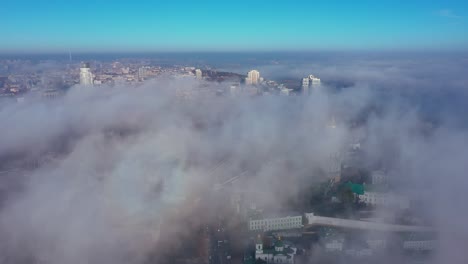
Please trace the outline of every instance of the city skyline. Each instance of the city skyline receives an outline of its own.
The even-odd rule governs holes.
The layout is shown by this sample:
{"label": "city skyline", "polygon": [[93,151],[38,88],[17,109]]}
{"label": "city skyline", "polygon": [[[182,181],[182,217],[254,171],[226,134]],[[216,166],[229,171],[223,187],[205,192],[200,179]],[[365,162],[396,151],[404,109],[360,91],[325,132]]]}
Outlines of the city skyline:
{"label": "city skyline", "polygon": [[242,1],[230,2],[204,1],[140,1],[137,5],[126,1],[60,1],[39,2],[28,0],[4,2],[0,12],[0,19],[5,37],[0,46],[0,53],[49,52],[159,52],[200,51],[294,51],[327,50],[466,50],[468,39],[466,18],[468,5],[462,1],[412,1],[408,3],[396,3],[392,1],[364,1],[356,2],[332,1],[290,2]]}

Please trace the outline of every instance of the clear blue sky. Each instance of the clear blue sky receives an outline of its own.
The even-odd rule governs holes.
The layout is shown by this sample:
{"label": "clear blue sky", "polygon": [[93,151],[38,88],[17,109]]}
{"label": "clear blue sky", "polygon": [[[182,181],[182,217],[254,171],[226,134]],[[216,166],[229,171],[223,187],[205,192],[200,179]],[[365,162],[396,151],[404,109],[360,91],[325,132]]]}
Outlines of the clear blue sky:
{"label": "clear blue sky", "polygon": [[466,49],[468,45],[468,1],[416,0],[365,0],[361,1],[343,0],[301,1],[287,0],[251,1],[237,0],[195,0],[191,1],[173,0],[138,0],[134,1],[76,0],[2,0],[0,4],[0,52],[33,52],[94,51],[233,51],[310,50],[423,49]]}

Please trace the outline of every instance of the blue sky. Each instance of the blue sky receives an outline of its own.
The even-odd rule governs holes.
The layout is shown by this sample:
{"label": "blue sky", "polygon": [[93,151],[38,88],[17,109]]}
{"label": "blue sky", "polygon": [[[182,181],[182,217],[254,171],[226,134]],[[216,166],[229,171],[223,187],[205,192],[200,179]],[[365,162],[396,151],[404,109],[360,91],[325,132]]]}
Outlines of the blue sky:
{"label": "blue sky", "polygon": [[59,52],[71,50],[76,52],[103,51],[258,51],[349,50],[387,50],[466,49],[468,45],[468,1],[444,1],[438,0],[424,1],[372,0],[354,1],[348,0],[298,1],[290,0],[250,1],[200,0],[196,1],[168,0],[139,1],[69,0],[2,0],[0,7],[0,52]]}

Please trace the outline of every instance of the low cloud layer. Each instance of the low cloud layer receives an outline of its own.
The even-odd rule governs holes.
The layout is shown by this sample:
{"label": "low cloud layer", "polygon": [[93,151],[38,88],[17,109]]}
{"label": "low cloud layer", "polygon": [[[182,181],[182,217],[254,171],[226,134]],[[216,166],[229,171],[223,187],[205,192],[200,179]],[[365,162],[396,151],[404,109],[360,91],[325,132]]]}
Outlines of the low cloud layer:
{"label": "low cloud layer", "polygon": [[[365,155],[368,166],[382,165],[394,173],[395,181],[405,183],[399,191],[410,196],[429,192],[429,199],[422,211],[429,215],[440,235],[440,245],[434,263],[463,263],[467,256],[464,249],[468,243],[467,214],[464,209],[464,194],[468,185],[465,166],[468,155],[465,145],[468,141],[467,130],[458,122],[452,122],[454,111],[441,112],[436,121],[428,120],[419,103],[409,104],[403,92],[405,86],[422,94],[432,90],[415,90],[426,83],[426,75],[410,67],[411,62],[403,62],[398,68],[386,67],[373,70],[376,62],[365,62],[359,66],[336,69],[332,67],[317,70],[325,79],[342,74],[343,78],[353,77],[352,86],[334,93],[318,92],[309,97],[220,97],[208,99],[182,100],[174,95],[177,89],[193,89],[201,84],[193,80],[164,78],[146,83],[140,87],[74,87],[62,98],[52,101],[34,101],[21,104],[12,103],[0,107],[0,120],[4,128],[0,142],[1,170],[12,172],[2,174],[3,200],[0,215],[0,263],[7,263],[124,263],[145,263],[149,257],[163,255],[171,248],[176,248],[186,236],[210,220],[210,216],[214,215],[203,196],[217,184],[240,174],[248,183],[243,189],[256,193],[268,207],[280,206],[295,198],[301,187],[324,179],[320,172],[329,170],[330,157],[345,150],[358,135],[365,134]],[[449,90],[464,95],[467,80],[458,78],[459,72],[451,78]],[[161,239],[160,224],[169,219],[171,223]],[[409,66],[414,73],[406,79],[407,71],[401,65]],[[382,98],[381,88],[390,93],[389,100]],[[334,118],[338,124],[334,129],[326,125]],[[433,80],[432,89],[444,83]],[[367,82],[353,82],[361,78]],[[392,85],[399,89],[389,90]],[[28,169],[15,171],[19,167]]]}

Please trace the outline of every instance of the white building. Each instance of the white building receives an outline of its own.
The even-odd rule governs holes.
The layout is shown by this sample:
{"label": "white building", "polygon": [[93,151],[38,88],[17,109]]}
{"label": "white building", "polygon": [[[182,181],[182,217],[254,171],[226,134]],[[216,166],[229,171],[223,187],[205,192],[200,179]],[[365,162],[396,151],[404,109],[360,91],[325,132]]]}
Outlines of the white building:
{"label": "white building", "polygon": [[285,244],[279,239],[274,243],[274,247],[269,249],[264,249],[264,246],[259,235],[256,244],[255,259],[260,259],[267,262],[269,264],[294,264],[294,258],[297,252],[297,249],[291,246]]}
{"label": "white building", "polygon": [[295,216],[289,216],[277,218],[269,218],[254,220],[249,220],[249,230],[254,231],[258,230],[259,231],[281,230],[290,229],[301,228],[303,227],[302,220],[302,215]]}
{"label": "white building", "polygon": [[309,75],[310,82],[310,86],[313,88],[319,87],[321,84],[321,80],[313,75]]}
{"label": "white building", "polygon": [[308,77],[302,79],[302,91],[303,95],[307,95],[309,94],[309,90],[312,89],[312,91],[316,90],[321,84],[321,80],[313,75],[309,75]]}
{"label": "white building", "polygon": [[388,193],[369,192],[365,191],[363,195],[358,195],[359,201],[366,204],[367,205],[374,205],[393,206],[398,207],[401,209],[408,209],[410,206],[410,202],[408,198],[394,194]]}
{"label": "white building", "polygon": [[283,88],[280,90],[280,94],[283,96],[289,96],[292,90],[293,89]]}
{"label": "white building", "polygon": [[377,171],[373,171],[371,175],[372,184],[382,184],[386,182],[387,180],[385,172],[379,170]]}
{"label": "white building", "polygon": [[201,69],[196,69],[195,72],[196,79],[200,79],[198,80],[202,79],[202,73]]}
{"label": "white building", "polygon": [[308,95],[309,93],[309,87],[310,83],[309,80],[311,79],[307,78],[303,78],[302,81],[302,91],[304,95]]}
{"label": "white building", "polygon": [[121,68],[121,73],[124,74],[129,74],[130,72],[130,68],[128,67],[125,67]]}
{"label": "white building", "polygon": [[381,250],[387,248],[387,241],[384,239],[367,239],[366,241],[370,249],[375,250]]}
{"label": "white building", "polygon": [[403,247],[406,251],[407,250],[428,251],[433,250],[437,247],[436,246],[437,241],[435,240],[414,240],[412,241],[404,241],[403,243]]}
{"label": "white building", "polygon": [[80,84],[88,86],[93,85],[93,81],[94,77],[90,69],[89,63],[83,63],[80,69]]}
{"label": "white building", "polygon": [[151,69],[147,66],[143,66],[138,69],[138,78],[141,80],[145,79],[148,75],[149,69]]}
{"label": "white building", "polygon": [[259,71],[255,70],[252,70],[248,72],[246,80],[246,84],[249,85],[257,85],[259,83],[260,79],[260,75]]}
{"label": "white building", "polygon": [[311,225],[312,224],[313,224],[315,219],[314,218],[314,213],[305,213],[305,219],[307,220],[307,224]]}
{"label": "white building", "polygon": [[326,251],[329,252],[343,251],[344,239],[342,238],[339,239],[333,239],[326,242],[325,242],[324,246]]}
{"label": "white building", "polygon": [[233,96],[235,96],[239,94],[240,92],[240,87],[238,83],[234,84],[231,84],[230,87],[230,94]]}
{"label": "white building", "polygon": [[372,249],[368,249],[364,248],[365,249],[347,249],[345,252],[345,254],[350,256],[357,257],[368,257],[373,255],[373,253]]}

